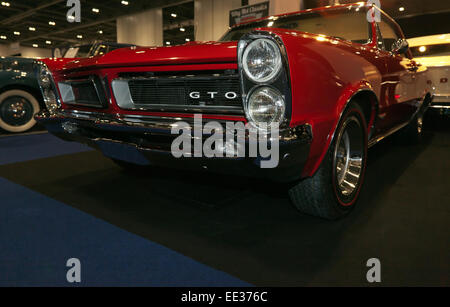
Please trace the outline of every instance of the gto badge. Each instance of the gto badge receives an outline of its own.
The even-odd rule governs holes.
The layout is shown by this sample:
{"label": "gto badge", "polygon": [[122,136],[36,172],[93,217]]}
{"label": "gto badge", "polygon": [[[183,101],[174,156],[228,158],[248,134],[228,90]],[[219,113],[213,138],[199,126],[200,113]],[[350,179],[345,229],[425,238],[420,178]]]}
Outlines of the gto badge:
{"label": "gto badge", "polygon": [[[224,96],[226,99],[231,100],[236,99],[238,96],[238,94],[234,92],[226,92]],[[189,95],[190,98],[195,99],[201,99],[202,97],[201,93],[199,92],[191,92]],[[209,92],[205,93],[212,99],[215,99],[216,97],[219,93],[217,92]]]}

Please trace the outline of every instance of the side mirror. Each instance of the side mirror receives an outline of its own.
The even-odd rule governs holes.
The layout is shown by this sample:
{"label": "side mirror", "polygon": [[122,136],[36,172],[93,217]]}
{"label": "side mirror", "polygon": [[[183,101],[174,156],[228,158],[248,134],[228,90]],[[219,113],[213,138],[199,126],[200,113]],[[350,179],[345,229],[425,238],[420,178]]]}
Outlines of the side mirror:
{"label": "side mirror", "polygon": [[394,42],[391,49],[394,54],[404,54],[408,51],[409,47],[409,42],[408,44],[407,40],[401,38]]}

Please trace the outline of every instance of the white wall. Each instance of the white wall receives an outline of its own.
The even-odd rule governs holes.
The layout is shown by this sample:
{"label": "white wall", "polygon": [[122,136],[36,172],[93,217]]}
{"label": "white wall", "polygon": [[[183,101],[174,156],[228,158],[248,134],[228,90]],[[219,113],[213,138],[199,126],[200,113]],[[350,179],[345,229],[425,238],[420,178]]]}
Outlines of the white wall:
{"label": "white wall", "polygon": [[117,20],[117,39],[119,43],[125,43],[136,44],[142,46],[159,46],[163,44],[163,35],[162,8],[157,9],[152,9],[136,14],[120,17]]}
{"label": "white wall", "polygon": [[220,39],[229,27],[229,11],[241,7],[241,0],[195,0],[195,15],[196,41],[214,41]]}
{"label": "white wall", "polygon": [[[270,10],[269,14],[272,15],[294,12],[301,10],[303,7],[303,0],[270,0]],[[249,4],[251,5],[267,1],[268,0],[249,0]],[[354,1],[357,2],[356,0]]]}
{"label": "white wall", "polygon": [[[163,45],[163,31],[162,8],[149,10],[136,14],[121,17],[117,19],[117,37],[119,43],[130,43],[145,46],[159,46]],[[214,41],[220,39],[229,27],[229,12],[234,9],[241,7],[242,0],[195,0],[195,37],[197,41]],[[302,8],[303,0],[270,0],[270,15],[299,11]],[[250,0],[248,4],[254,4],[266,1],[264,0]]]}
{"label": "white wall", "polygon": [[20,50],[21,55],[22,53],[22,57],[33,58],[47,58],[52,56],[52,52],[51,49],[36,48],[26,47],[21,47]]}
{"label": "white wall", "polygon": [[0,44],[0,56],[9,56],[13,54],[16,54],[21,53],[22,57],[33,58],[42,58],[51,57],[52,55],[51,49],[37,48],[27,47],[21,46],[13,50],[11,49],[9,45],[4,44]]}
{"label": "white wall", "polygon": [[0,44],[0,56],[7,56],[8,54],[8,50],[9,50],[8,46],[4,44]]}

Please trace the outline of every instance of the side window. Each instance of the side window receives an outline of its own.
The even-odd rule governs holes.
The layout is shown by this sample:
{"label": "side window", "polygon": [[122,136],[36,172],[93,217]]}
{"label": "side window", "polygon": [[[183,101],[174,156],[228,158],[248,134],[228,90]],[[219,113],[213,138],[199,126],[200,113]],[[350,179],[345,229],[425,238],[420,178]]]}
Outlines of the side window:
{"label": "side window", "polygon": [[96,51],[95,54],[96,56],[100,56],[105,54],[109,52],[108,50],[108,46],[104,45],[100,45]]}

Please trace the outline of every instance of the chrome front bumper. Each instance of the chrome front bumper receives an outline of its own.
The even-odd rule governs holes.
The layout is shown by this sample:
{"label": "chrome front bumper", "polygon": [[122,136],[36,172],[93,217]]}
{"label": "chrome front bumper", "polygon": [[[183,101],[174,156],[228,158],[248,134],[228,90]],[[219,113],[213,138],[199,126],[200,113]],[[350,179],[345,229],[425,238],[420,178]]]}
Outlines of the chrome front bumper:
{"label": "chrome front bumper", "polygon": [[[172,134],[172,128],[180,121],[188,122],[194,129],[194,123],[193,119],[167,117],[158,117],[110,114],[91,112],[70,111],[70,112],[59,111],[53,114],[44,111],[35,116],[35,119],[51,133],[65,140],[83,143],[100,151],[107,157],[141,165],[154,165],[181,169],[208,170],[216,172],[251,176],[256,177],[267,177],[279,181],[290,181],[299,179],[304,166],[308,157],[312,136],[310,126],[308,125],[280,130],[279,145],[279,162],[278,167],[271,169],[262,169],[260,165],[263,158],[240,157],[228,158],[175,158],[171,151],[171,144],[178,135]],[[246,142],[246,147],[249,141],[247,137]],[[203,140],[210,136],[205,135]],[[225,122],[220,122],[225,126]]]}
{"label": "chrome front bumper", "polygon": [[435,94],[433,100],[433,101],[430,107],[432,108],[441,109],[450,109],[450,96],[448,95],[443,95]]}

